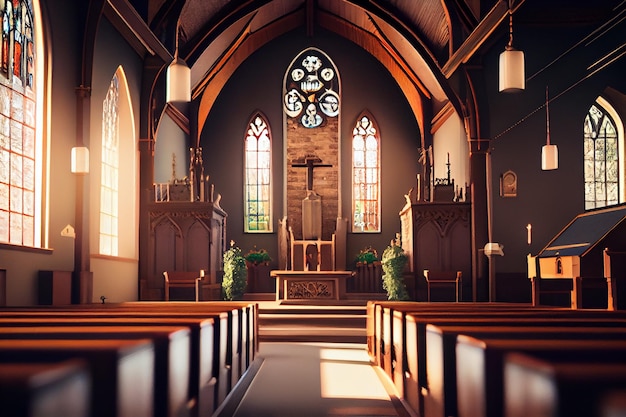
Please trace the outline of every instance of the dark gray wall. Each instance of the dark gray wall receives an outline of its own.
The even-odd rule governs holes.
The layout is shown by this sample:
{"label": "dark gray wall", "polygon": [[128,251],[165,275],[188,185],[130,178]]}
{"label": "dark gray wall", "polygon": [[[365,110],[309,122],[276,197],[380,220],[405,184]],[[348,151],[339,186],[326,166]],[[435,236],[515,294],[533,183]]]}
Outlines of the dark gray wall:
{"label": "dark gray wall", "polygon": [[[341,123],[343,186],[342,217],[351,218],[351,133],[357,118],[362,111],[369,110],[378,124],[381,136],[382,184],[382,232],[374,234],[349,234],[347,252],[348,267],[360,249],[371,245],[381,253],[400,229],[399,212],[405,201],[403,196],[415,183],[418,140],[420,136],[417,125],[404,95],[388,72],[366,52],[350,42],[326,32],[318,31],[313,39],[299,32],[288,34],[272,42],[254,54],[236,71],[218,97],[201,135],[206,170],[215,184],[216,193],[222,194],[222,206],[228,213],[227,240],[233,239],[245,252],[254,246],[267,248],[275,261],[277,257],[277,220],[283,216],[283,135],[282,88],[284,73],[295,56],[310,45],[321,49],[333,60],[339,71],[342,92]],[[273,140],[274,234],[243,234],[243,140],[249,118],[255,110],[261,110],[269,120]]]}

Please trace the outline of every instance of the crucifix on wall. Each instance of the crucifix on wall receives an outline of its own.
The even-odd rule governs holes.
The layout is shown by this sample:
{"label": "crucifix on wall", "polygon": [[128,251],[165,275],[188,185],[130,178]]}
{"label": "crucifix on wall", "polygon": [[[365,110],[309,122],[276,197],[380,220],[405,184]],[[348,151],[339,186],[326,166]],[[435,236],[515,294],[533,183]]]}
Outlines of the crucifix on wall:
{"label": "crucifix on wall", "polygon": [[321,159],[314,155],[308,155],[303,158],[299,158],[293,161],[292,167],[307,168],[307,195],[302,201],[302,229],[303,239],[321,239],[322,231],[322,205],[321,196],[313,190],[313,172],[315,168],[324,167],[330,167],[333,165],[327,164],[323,164]]}
{"label": "crucifix on wall", "polygon": [[321,159],[314,155],[308,155],[304,157],[296,159],[292,164],[292,167],[303,168],[307,168],[307,190],[313,190],[313,169],[320,167],[333,167],[329,164],[323,164]]}

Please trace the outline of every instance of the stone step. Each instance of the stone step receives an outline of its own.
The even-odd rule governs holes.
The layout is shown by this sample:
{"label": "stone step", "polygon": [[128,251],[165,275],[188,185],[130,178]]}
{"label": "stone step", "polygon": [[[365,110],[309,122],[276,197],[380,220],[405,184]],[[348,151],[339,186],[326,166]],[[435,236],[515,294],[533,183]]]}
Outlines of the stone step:
{"label": "stone step", "polygon": [[353,343],[366,344],[366,334],[365,329],[345,328],[338,327],[290,326],[273,326],[269,327],[259,327],[259,342],[313,342],[336,343]]}
{"label": "stone step", "polygon": [[311,313],[305,314],[274,314],[262,312],[258,316],[259,326],[272,326],[281,325],[304,326],[331,327],[335,327],[339,326],[365,329],[366,323],[366,316],[361,314],[357,315],[353,314],[315,314]]}
{"label": "stone step", "polygon": [[323,302],[316,305],[305,304],[301,302],[293,303],[260,303],[258,319],[260,342],[309,342],[366,343],[366,308],[364,302],[347,302],[343,301],[330,303]]}

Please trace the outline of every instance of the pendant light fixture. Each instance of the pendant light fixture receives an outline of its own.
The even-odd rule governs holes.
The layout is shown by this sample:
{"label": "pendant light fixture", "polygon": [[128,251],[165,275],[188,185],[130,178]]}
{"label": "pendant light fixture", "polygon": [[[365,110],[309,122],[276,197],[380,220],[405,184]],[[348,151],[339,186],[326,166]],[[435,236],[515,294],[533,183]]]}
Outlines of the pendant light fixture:
{"label": "pendant light fixture", "polygon": [[71,150],[71,171],[73,174],[84,175],[89,173],[89,148],[82,146],[80,147],[73,147]]}
{"label": "pendant light fixture", "polygon": [[179,50],[179,22],[177,22],[175,40],[175,51],[174,58],[171,64],[168,66],[166,74],[166,100],[168,103],[177,102],[191,102],[191,71],[184,60],[183,60],[178,56]]}
{"label": "pendant light fixture", "polygon": [[499,61],[499,92],[517,92],[525,89],[525,83],[524,52],[515,49],[512,45],[513,39],[513,30],[511,0],[509,2],[509,41],[505,48],[505,51],[500,54]]}
{"label": "pendant light fixture", "polygon": [[556,145],[550,144],[549,112],[548,86],[546,89],[546,100],[547,130],[547,143],[542,148],[542,170],[554,170],[558,168],[558,149]]}

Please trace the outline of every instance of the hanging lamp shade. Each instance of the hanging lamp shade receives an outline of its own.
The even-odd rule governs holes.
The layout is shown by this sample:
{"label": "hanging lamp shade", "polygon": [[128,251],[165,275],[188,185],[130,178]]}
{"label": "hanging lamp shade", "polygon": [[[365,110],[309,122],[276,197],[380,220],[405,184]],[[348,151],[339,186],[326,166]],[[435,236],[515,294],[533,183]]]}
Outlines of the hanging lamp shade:
{"label": "hanging lamp shade", "polygon": [[73,147],[71,150],[71,172],[74,174],[83,175],[89,173],[89,151],[87,147]]}
{"label": "hanging lamp shade", "polygon": [[513,26],[511,4],[509,4],[509,40],[504,52],[501,53],[499,59],[499,92],[517,92],[525,89],[525,70],[524,53],[518,50],[513,47]]}
{"label": "hanging lamp shade", "polygon": [[168,103],[175,102],[191,102],[191,71],[185,62],[177,56],[175,56],[173,62],[168,66],[166,76],[166,100]]}
{"label": "hanging lamp shade", "polygon": [[542,170],[553,170],[558,169],[558,150],[557,145],[551,144],[550,141],[549,104],[549,100],[548,87],[546,87],[546,144],[542,148]]}
{"label": "hanging lamp shade", "polygon": [[551,144],[547,144],[542,146],[542,170],[553,170],[558,169],[558,150],[557,145]]}
{"label": "hanging lamp shade", "polygon": [[512,47],[507,45],[505,51],[500,54],[499,61],[499,92],[517,92],[525,89],[525,72],[524,53]]}

